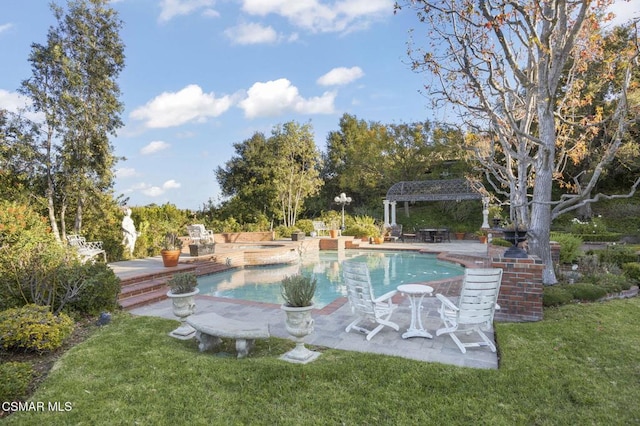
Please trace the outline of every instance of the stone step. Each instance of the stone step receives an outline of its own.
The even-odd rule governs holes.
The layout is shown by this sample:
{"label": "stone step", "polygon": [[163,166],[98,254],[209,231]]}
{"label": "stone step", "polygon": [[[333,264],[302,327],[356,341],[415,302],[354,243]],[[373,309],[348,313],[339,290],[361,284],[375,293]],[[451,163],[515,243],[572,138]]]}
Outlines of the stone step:
{"label": "stone step", "polygon": [[164,288],[158,289],[122,299],[119,299],[119,303],[123,309],[128,310],[154,303],[167,299],[166,294],[168,290],[165,285]]}
{"label": "stone step", "polygon": [[230,268],[229,266],[218,264],[211,262],[194,262],[192,263],[180,264],[178,268],[172,268],[168,270],[149,274],[128,279],[122,279],[121,284],[121,292],[118,298],[119,303],[123,309],[128,310],[167,299],[166,293],[168,290],[166,283],[175,273],[193,272],[199,276],[222,271]]}

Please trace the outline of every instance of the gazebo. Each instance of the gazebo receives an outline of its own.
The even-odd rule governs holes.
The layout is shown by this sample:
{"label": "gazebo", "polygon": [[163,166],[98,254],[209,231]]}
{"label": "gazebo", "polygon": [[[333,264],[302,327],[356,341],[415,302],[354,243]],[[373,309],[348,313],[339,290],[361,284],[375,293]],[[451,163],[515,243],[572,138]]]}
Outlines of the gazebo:
{"label": "gazebo", "polygon": [[396,224],[396,205],[398,201],[412,202],[419,201],[451,201],[474,200],[482,200],[483,204],[483,228],[489,228],[488,219],[488,211],[489,199],[487,195],[487,191],[481,183],[464,178],[456,179],[433,180],[419,181],[402,181],[394,184],[387,192],[386,197],[383,201],[384,205],[384,222],[385,226],[391,226]]}

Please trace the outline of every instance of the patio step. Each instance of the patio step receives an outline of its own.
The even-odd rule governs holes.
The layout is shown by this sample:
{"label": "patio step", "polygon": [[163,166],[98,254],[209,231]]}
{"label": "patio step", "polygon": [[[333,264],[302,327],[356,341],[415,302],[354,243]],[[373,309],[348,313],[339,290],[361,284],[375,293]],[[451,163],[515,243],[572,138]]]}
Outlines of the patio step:
{"label": "patio step", "polygon": [[169,290],[165,283],[175,274],[181,272],[195,272],[195,266],[189,267],[182,267],[178,269],[171,269],[166,271],[153,273],[126,279],[121,279],[121,291],[118,297],[118,301],[124,310],[129,310],[138,307],[161,301],[167,298],[166,293]]}

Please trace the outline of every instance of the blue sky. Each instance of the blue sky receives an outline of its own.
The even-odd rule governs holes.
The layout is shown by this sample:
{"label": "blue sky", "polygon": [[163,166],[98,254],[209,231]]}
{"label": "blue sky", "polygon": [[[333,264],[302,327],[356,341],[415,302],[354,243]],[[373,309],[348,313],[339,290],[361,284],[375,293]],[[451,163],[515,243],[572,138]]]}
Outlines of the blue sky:
{"label": "blue sky", "polygon": [[[125,125],[112,140],[116,155],[126,157],[117,167],[115,192],[130,198],[130,206],[170,202],[181,208],[199,209],[209,198],[218,203],[221,195],[213,171],[234,156],[233,143],[242,142],[258,131],[269,135],[274,126],[292,120],[313,125],[317,147],[324,151],[328,132],[338,129],[339,118],[346,112],[360,119],[390,123],[445,119],[442,112],[429,110],[427,100],[419,93],[424,77],[412,72],[407,65],[406,45],[411,27],[420,31],[415,15],[407,10],[394,16],[392,0],[119,0],[111,2],[125,24],[120,36],[125,44],[126,67],[119,79],[125,109],[122,117]],[[55,23],[46,0],[21,0],[4,4],[0,20],[0,49],[3,65],[0,74],[0,107],[14,110],[25,103],[16,92],[22,81],[30,76],[28,58],[31,43],[45,43],[47,28]],[[622,16],[629,17],[640,9],[640,0],[618,1]]]}

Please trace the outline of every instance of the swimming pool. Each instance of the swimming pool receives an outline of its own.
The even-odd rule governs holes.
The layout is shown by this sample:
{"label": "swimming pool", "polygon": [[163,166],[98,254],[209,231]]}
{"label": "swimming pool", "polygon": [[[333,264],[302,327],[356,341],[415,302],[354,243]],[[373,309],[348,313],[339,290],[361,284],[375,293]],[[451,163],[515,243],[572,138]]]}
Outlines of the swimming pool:
{"label": "swimming pool", "polygon": [[318,282],[315,301],[316,308],[322,308],[340,297],[346,296],[346,287],[342,280],[341,261],[349,259],[368,263],[375,294],[379,296],[402,284],[435,281],[455,277],[464,273],[464,267],[448,262],[439,261],[435,255],[403,251],[380,251],[350,250],[345,253],[334,251],[320,251],[305,255],[298,263],[292,264],[242,268],[198,277],[200,294],[227,298],[238,299],[267,303],[281,304],[283,300],[280,295],[280,282],[284,277],[300,273],[315,275]]}

